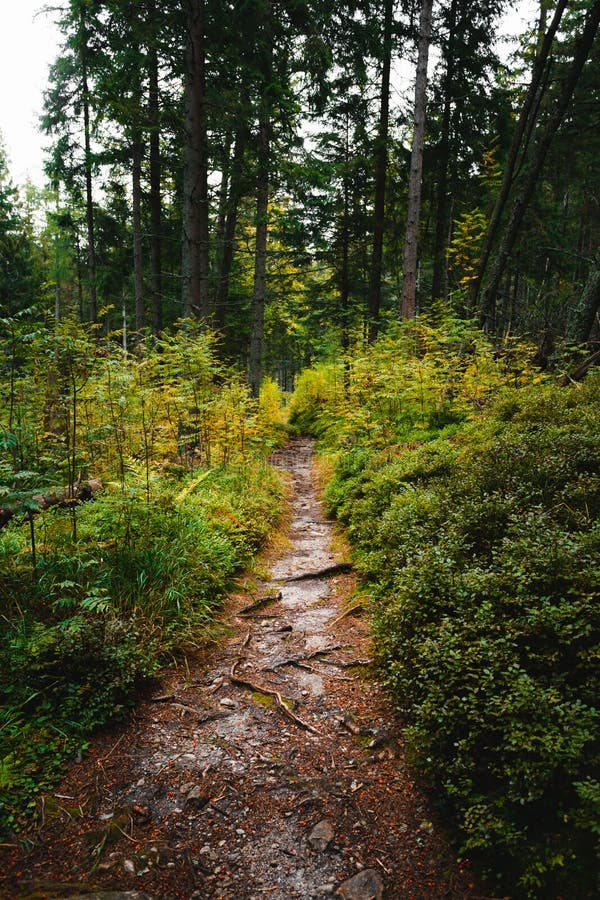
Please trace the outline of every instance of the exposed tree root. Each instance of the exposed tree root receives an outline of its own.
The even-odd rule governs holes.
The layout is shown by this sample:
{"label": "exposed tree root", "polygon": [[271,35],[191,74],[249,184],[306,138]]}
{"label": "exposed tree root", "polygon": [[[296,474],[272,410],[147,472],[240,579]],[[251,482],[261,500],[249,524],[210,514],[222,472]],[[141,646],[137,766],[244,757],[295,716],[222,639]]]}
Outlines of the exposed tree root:
{"label": "exposed tree root", "polygon": [[347,573],[353,571],[354,565],[350,562],[342,562],[322,569],[310,572],[306,572],[296,576],[291,576],[281,580],[285,583],[289,583],[331,577],[335,575]]}
{"label": "exposed tree root", "polygon": [[249,689],[249,690],[267,695],[275,698],[277,705],[285,715],[301,727],[315,734],[320,734],[319,730],[293,713],[284,701],[282,696],[279,692],[239,677],[234,671],[241,660],[237,659],[233,664],[230,671],[230,679],[232,684]]}
{"label": "exposed tree root", "polygon": [[278,592],[277,594],[271,595],[261,598],[237,611],[236,615],[248,615],[261,608],[271,603],[277,602],[282,599],[282,593]]}

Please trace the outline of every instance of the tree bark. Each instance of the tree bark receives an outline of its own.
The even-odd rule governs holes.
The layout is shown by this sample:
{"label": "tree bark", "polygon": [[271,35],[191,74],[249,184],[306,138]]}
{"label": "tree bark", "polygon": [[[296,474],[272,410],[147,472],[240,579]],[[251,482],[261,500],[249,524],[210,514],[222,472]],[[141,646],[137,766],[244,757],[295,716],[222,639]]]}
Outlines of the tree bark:
{"label": "tree bark", "polygon": [[235,251],[235,234],[239,202],[242,194],[243,164],[248,135],[246,126],[240,126],[236,132],[231,170],[229,190],[223,235],[223,246],[220,263],[220,268],[215,307],[215,326],[222,331],[225,325],[228,304],[230,275]]}
{"label": "tree bark", "polygon": [[578,342],[585,342],[589,340],[595,324],[600,306],[600,253],[593,261],[585,284],[576,307],[573,311],[568,328],[569,337]]}
{"label": "tree bark", "polygon": [[55,186],[55,201],[56,221],[54,241],[55,259],[55,320],[58,324],[61,318],[61,278],[60,255],[59,221],[60,211],[60,183],[57,178]]}
{"label": "tree bark", "polygon": [[[160,145],[160,99],[158,81],[158,57],[155,45],[149,48],[148,66],[149,84],[148,88],[149,124],[150,128],[149,149],[150,175],[150,223],[151,227],[150,240],[151,278],[152,329],[154,334],[158,334],[162,329],[163,321],[162,298],[162,206],[161,185],[162,169]],[[155,21],[154,5],[152,6],[151,19]]]}
{"label": "tree bark", "polygon": [[87,53],[87,35],[85,24],[84,14],[82,11],[80,22],[79,49],[80,55],[82,86],[82,100],[84,127],[84,163],[86,194],[86,218],[88,249],[87,254],[89,301],[89,317],[92,323],[97,323],[97,290],[96,261],[92,171],[91,158],[91,131]]}
{"label": "tree bark", "polygon": [[273,45],[271,0],[264,0],[262,38],[263,42],[261,72],[261,95],[258,114],[257,179],[254,277],[253,292],[252,319],[249,360],[249,383],[252,396],[258,397],[261,385],[264,329],[264,317],[266,294],[266,276],[268,229],[268,208],[270,183],[271,153],[272,104],[271,95],[273,75]]}
{"label": "tree bark", "polygon": [[340,299],[341,343],[344,354],[349,350],[350,342],[350,278],[349,267],[350,245],[350,208],[349,159],[350,155],[349,148],[349,115],[347,112],[345,126],[345,142],[344,149],[345,153],[342,192],[343,212],[341,226],[341,261],[340,284]]}
{"label": "tree bark", "polygon": [[252,396],[258,397],[261,382],[264,327],[264,312],[266,293],[266,274],[268,223],[269,180],[270,170],[270,140],[271,124],[269,107],[263,102],[260,114],[258,151],[259,155],[256,213],[255,260],[253,292],[252,324],[249,365],[249,380]]}
{"label": "tree bark", "polygon": [[534,63],[531,79],[512,140],[504,170],[501,186],[488,225],[475,279],[471,282],[471,306],[475,306],[479,297],[480,289],[488,264],[492,248],[499,230],[501,218],[507,202],[514,179],[519,154],[527,132],[534,127],[543,89],[544,76],[555,35],[568,0],[559,0],[551,23],[541,42]]}
{"label": "tree bark", "polygon": [[455,60],[454,56],[456,35],[456,24],[458,0],[452,0],[449,12],[448,37],[446,56],[446,69],[444,81],[444,103],[440,144],[440,160],[438,165],[437,210],[431,300],[444,299],[447,295],[447,251],[449,227],[449,209],[448,174],[450,159],[452,112],[455,96]]}
{"label": "tree bark", "polygon": [[569,105],[585,63],[591,50],[600,22],[600,0],[596,0],[589,9],[583,30],[576,40],[575,52],[565,80],[553,110],[537,142],[529,168],[525,175],[522,187],[514,203],[504,232],[504,236],[493,266],[489,282],[483,294],[481,304],[481,317],[484,327],[493,314],[500,285],[508,260],[522,226],[523,220],[541,174],[547,153]]}
{"label": "tree bark", "polygon": [[403,268],[403,286],[401,300],[401,313],[403,318],[413,318],[415,314],[416,299],[417,254],[421,199],[421,187],[424,139],[427,80],[427,69],[431,32],[432,10],[433,0],[422,0],[420,18],[418,55],[415,88],[414,129],[410,168],[407,222]]}
{"label": "tree bark", "polygon": [[388,155],[390,75],[392,51],[392,33],[394,0],[385,0],[383,32],[383,50],[380,107],[378,133],[375,148],[375,190],[373,240],[369,302],[369,318],[368,333],[369,341],[373,342],[377,337],[380,321],[381,290],[384,234],[385,224],[385,203]]}
{"label": "tree bark", "polygon": [[186,19],[187,37],[185,64],[184,125],[184,162],[182,268],[182,301],[184,318],[193,315],[206,320],[209,312],[209,285],[208,162],[207,118],[205,87],[205,17],[204,0],[180,0]]}
{"label": "tree bark", "polygon": [[141,210],[142,200],[141,177],[143,149],[139,129],[135,128],[138,133],[134,137],[132,151],[132,219],[133,241],[134,285],[135,307],[135,317],[137,336],[137,340],[141,339],[143,330],[145,326],[145,306],[143,282],[143,263]]}

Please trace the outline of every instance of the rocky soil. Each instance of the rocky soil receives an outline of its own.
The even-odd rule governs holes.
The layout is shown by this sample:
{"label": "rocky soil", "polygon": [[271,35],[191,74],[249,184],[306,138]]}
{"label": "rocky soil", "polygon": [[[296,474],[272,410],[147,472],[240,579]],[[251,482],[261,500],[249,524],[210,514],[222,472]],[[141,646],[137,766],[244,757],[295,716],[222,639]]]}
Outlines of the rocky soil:
{"label": "rocky soil", "polygon": [[217,900],[306,900],[334,896],[355,900],[481,897],[469,868],[457,866],[437,823],[430,798],[416,785],[407,767],[392,709],[377,684],[371,663],[366,618],[358,600],[350,598],[357,585],[346,561],[332,551],[332,523],[325,519],[314,486],[311,443],[297,440],[278,454],[277,463],[289,474],[292,512],[288,533],[279,537],[280,552],[267,554],[261,564],[271,572],[261,581],[246,576],[242,590],[226,606],[227,637],[186,667],[173,671],[154,695],[139,704],[131,721],[96,738],[86,759],[72,765],[59,788],[40,805],[41,821],[21,848],[5,848],[0,859],[0,896],[7,898],[77,898],[113,900]]}

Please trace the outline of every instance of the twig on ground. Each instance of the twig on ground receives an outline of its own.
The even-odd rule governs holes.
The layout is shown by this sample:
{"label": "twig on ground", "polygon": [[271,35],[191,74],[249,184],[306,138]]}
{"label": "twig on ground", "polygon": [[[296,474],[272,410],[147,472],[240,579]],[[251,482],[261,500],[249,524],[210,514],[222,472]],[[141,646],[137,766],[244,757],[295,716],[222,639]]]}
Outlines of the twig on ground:
{"label": "twig on ground", "polygon": [[235,672],[236,667],[241,660],[237,659],[231,667],[230,675],[230,679],[233,684],[240,686],[265,695],[274,697],[278,706],[284,714],[301,727],[315,734],[320,734],[319,730],[309,723],[298,717],[292,712],[284,701],[282,696],[279,692],[239,677]]}
{"label": "twig on ground", "polygon": [[106,761],[112,754],[125,737],[125,731],[121,736],[116,742],[108,753],[103,757],[98,760],[98,762],[102,768],[102,763]]}
{"label": "twig on ground", "polygon": [[332,621],[328,622],[328,627],[331,627],[346,618],[356,614],[364,612],[365,608],[364,604],[360,602],[348,608]]}

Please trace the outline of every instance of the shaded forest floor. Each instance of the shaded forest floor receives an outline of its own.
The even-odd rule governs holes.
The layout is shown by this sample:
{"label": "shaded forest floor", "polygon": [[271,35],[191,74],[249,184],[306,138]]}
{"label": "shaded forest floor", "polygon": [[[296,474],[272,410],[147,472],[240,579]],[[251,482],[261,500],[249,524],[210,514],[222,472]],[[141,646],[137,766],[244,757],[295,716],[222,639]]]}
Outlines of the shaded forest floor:
{"label": "shaded forest floor", "polygon": [[290,475],[291,521],[287,535],[281,535],[259,563],[270,574],[263,579],[247,576],[223,612],[227,637],[184,668],[173,670],[155,694],[139,704],[130,722],[97,736],[86,759],[72,765],[57,789],[40,804],[41,824],[32,831],[29,852],[6,846],[0,856],[0,896],[8,898],[105,897],[256,900],[342,896],[349,900],[476,897],[482,893],[468,869],[459,869],[435,816],[432,799],[415,783],[407,768],[392,709],[373,677],[366,620],[360,613],[344,615],[357,581],[332,551],[332,524],[324,518],[314,485],[311,442],[297,439],[277,455],[277,464]]}

